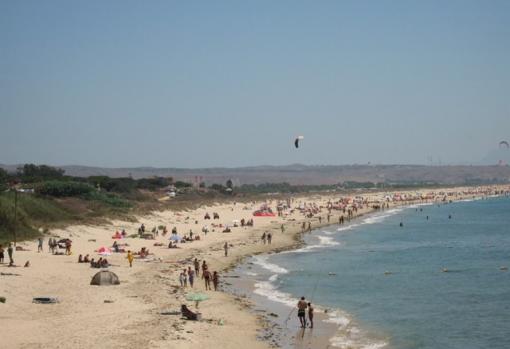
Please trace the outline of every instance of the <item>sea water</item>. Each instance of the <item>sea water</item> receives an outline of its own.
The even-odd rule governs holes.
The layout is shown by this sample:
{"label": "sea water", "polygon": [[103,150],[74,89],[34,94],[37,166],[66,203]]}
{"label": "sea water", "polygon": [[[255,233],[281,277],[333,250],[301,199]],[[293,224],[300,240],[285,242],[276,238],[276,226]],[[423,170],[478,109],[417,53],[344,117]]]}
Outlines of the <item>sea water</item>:
{"label": "sea water", "polygon": [[436,205],[413,206],[382,211],[341,226],[333,226],[315,231],[306,237],[306,245],[298,250],[266,256],[255,256],[250,263],[255,267],[246,272],[256,275],[255,294],[294,308],[298,297],[304,296],[315,304],[330,309],[328,321],[338,324],[339,331],[331,340],[331,344],[339,348],[390,348],[401,349],[426,348],[434,349],[457,348],[510,348],[510,272],[504,269],[510,266],[510,198],[504,197]]}

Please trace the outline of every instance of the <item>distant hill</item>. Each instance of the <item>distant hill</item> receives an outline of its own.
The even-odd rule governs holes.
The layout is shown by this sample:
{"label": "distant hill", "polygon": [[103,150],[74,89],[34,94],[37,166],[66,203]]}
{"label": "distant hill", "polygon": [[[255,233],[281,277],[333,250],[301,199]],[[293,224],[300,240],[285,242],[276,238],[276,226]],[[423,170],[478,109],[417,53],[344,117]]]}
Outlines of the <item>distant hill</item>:
{"label": "distant hill", "polygon": [[[346,181],[404,183],[428,182],[449,185],[454,184],[502,182],[510,182],[510,166],[436,166],[414,165],[373,165],[311,166],[295,164],[283,166],[265,166],[230,168],[214,168],[192,169],[140,167],[134,168],[108,168],[81,166],[60,166],[67,175],[83,177],[102,175],[112,177],[121,177],[146,178],[156,176],[167,177],[190,182],[201,180],[207,184],[222,183],[229,179],[233,179],[234,185],[287,182],[291,184],[334,184]],[[12,172],[21,165],[0,165],[0,167]]]}

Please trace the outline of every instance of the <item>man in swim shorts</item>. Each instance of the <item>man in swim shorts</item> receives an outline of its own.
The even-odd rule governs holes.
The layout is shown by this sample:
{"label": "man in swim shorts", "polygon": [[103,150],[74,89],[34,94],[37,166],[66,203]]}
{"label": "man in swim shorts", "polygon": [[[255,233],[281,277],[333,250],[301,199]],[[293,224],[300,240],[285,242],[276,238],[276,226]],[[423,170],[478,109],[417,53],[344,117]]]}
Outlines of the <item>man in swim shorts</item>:
{"label": "man in swim shorts", "polygon": [[298,311],[298,317],[300,321],[302,329],[306,327],[306,314],[307,302],[305,301],[305,297],[301,297],[297,305]]}

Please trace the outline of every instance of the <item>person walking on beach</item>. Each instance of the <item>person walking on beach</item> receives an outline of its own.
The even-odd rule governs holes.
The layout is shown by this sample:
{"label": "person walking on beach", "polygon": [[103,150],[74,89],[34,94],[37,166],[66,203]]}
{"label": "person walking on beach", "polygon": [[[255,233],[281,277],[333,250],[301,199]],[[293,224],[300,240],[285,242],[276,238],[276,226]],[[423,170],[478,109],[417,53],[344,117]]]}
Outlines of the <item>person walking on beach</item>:
{"label": "person walking on beach", "polygon": [[266,245],[266,232],[264,232],[261,237],[261,239],[264,245],[265,243]]}
{"label": "person walking on beach", "polygon": [[308,306],[308,317],[310,324],[310,328],[312,328],[314,327],[313,324],[314,308],[313,308],[311,303],[309,301]]}
{"label": "person walking on beach", "polygon": [[281,232],[284,233],[285,229],[284,224],[282,224],[281,227]]}
{"label": "person walking on beach", "polygon": [[319,223],[320,224],[321,224],[322,218],[321,216],[318,217]]}
{"label": "person walking on beach", "polygon": [[65,250],[66,250],[65,254],[67,255],[71,255],[71,240],[67,239],[65,242]]}
{"label": "person walking on beach", "polygon": [[8,252],[9,260],[9,266],[13,266],[14,265],[13,254],[13,250],[12,243],[9,243],[7,251]]}
{"label": "person walking on beach", "polygon": [[187,273],[186,269],[183,269],[182,275],[182,279],[183,287],[187,287]]}
{"label": "person walking on beach", "polygon": [[273,234],[269,233],[268,232],[267,237],[268,244],[271,244],[272,239],[272,235]]}
{"label": "person walking on beach", "polygon": [[42,252],[43,250],[43,241],[44,241],[42,237],[39,237],[38,240],[38,253]]}
{"label": "person walking on beach", "polygon": [[215,272],[214,270],[212,278],[214,289],[216,292],[218,287],[219,281],[219,276],[216,270]]}
{"label": "person walking on beach", "polygon": [[2,244],[0,244],[0,264],[3,264],[4,262],[4,249]]}
{"label": "person walking on beach", "polygon": [[194,282],[194,271],[190,268],[192,267],[188,267],[188,276],[190,287],[193,288]]}
{"label": "person walking on beach", "polygon": [[206,277],[204,275],[204,274],[207,270],[208,272],[208,266],[205,260],[204,260],[202,264],[202,278]]}
{"label": "person walking on beach", "polygon": [[227,257],[228,255],[228,247],[229,249],[228,244],[229,243],[225,242],[223,247],[224,249],[224,256]]}
{"label": "person walking on beach", "polygon": [[186,277],[184,273],[182,271],[179,275],[179,279],[181,287],[183,288],[185,284],[185,281]]}
{"label": "person walking on beach", "polygon": [[305,301],[305,297],[301,297],[297,304],[298,312],[298,317],[300,321],[301,324],[301,328],[305,328],[306,326],[306,316],[307,302]]}
{"label": "person walking on beach", "polygon": [[308,222],[308,231],[311,232],[312,231],[311,222]]}
{"label": "person walking on beach", "polygon": [[306,224],[304,221],[302,224],[302,232],[304,233],[306,228]]}
{"label": "person walking on beach", "polygon": [[198,278],[199,275],[200,269],[200,264],[197,258],[195,258],[194,261],[195,274]]}
{"label": "person walking on beach", "polygon": [[205,289],[207,290],[211,290],[210,282],[211,280],[211,273],[206,269],[207,270],[203,271],[203,277],[205,281]]}
{"label": "person walking on beach", "polygon": [[126,256],[127,260],[128,258],[129,266],[132,267],[132,263],[134,259],[134,257],[131,251],[132,250],[128,250],[127,257]]}

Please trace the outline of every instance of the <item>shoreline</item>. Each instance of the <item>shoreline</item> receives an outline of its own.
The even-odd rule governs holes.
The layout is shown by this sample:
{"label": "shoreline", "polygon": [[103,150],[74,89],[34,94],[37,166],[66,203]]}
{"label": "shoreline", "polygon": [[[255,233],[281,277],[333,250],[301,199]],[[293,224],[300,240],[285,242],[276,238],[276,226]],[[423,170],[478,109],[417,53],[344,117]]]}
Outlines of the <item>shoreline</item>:
{"label": "shoreline", "polygon": [[[197,231],[204,225],[203,213],[219,211],[223,223],[244,217],[250,218],[254,208],[259,207],[259,203],[222,204],[178,212],[171,211],[157,212],[138,218],[139,223],[112,221],[110,225],[92,226],[75,226],[53,231],[54,235],[73,238],[74,256],[54,256],[45,252],[37,253],[36,242],[27,242],[19,244],[29,251],[16,251],[15,260],[18,265],[27,260],[31,261],[31,268],[9,268],[0,264],[1,272],[15,272],[20,276],[0,276],[0,296],[7,297],[7,302],[1,305],[0,319],[4,325],[0,329],[0,337],[5,338],[5,345],[16,348],[63,348],[81,346],[117,347],[124,348],[141,345],[157,348],[189,348],[199,346],[254,349],[271,347],[270,343],[260,340],[260,329],[268,328],[267,321],[252,312],[253,303],[249,300],[223,292],[205,291],[211,298],[200,305],[204,320],[197,322],[182,320],[177,316],[168,314],[179,310],[182,303],[194,310],[194,305],[184,299],[189,290],[178,287],[178,274],[184,266],[189,266],[192,258],[206,259],[212,270],[224,272],[233,269],[250,256],[278,252],[300,248],[304,243],[300,226],[302,222],[314,221],[312,231],[333,224],[340,214],[335,213],[332,223],[318,222],[317,217],[305,218],[296,213],[288,217],[257,218],[254,228],[234,228],[232,233],[210,232],[199,241],[182,245],[180,249],[152,246],[154,240],[126,239],[134,251],[146,245],[155,255],[151,260],[135,260],[133,268],[129,268],[124,254],[113,254],[110,258],[113,265],[110,269],[121,278],[121,285],[112,287],[89,286],[90,279],[98,270],[76,263],[78,253],[89,253],[101,245],[112,244],[111,236],[114,231],[123,227],[130,231],[135,230],[140,222],[145,222],[149,228],[161,224],[178,227],[179,231],[185,233],[191,228]],[[294,196],[294,201],[323,202],[338,198],[337,192],[327,195]],[[51,305],[33,305],[30,298],[44,295],[58,297],[62,303]],[[273,245],[260,244],[260,235],[266,230],[274,233]],[[222,245],[227,242],[231,245],[228,257],[224,257]],[[508,186],[490,186],[488,190],[508,190]],[[203,281],[198,278],[196,290],[204,292]],[[60,340],[55,343],[54,334],[57,328]],[[460,186],[456,191],[476,189]],[[373,208],[365,208],[361,213],[373,212]],[[285,224],[285,233],[280,232],[280,224]],[[169,241],[159,236],[156,241]],[[228,278],[221,278],[221,282],[228,282]],[[114,303],[104,303],[110,299]],[[449,188],[444,191],[455,191]]]}
{"label": "shoreline", "polygon": [[[292,330],[287,326],[282,326],[281,317],[286,318],[285,323],[289,320],[290,316],[296,316],[293,307],[290,314],[286,316],[282,308],[289,309],[283,305],[281,300],[272,299],[256,293],[256,285],[262,281],[255,278],[256,273],[248,279],[233,283],[226,291],[237,297],[249,298],[251,302],[250,310],[255,314],[261,316],[264,323],[269,324],[259,330],[261,338],[277,347],[289,349],[306,347],[312,349],[336,347],[330,341],[338,337],[340,330],[339,325],[332,316],[330,308],[314,302],[315,312],[315,320],[321,327],[316,326],[311,332],[309,328],[305,330],[299,329],[299,323],[295,321],[296,330]],[[310,236],[321,229],[333,226],[338,227],[344,226],[357,225],[363,217],[378,217],[377,213],[382,213],[386,210],[371,210],[361,213],[355,217],[347,225],[341,225],[337,223],[323,224],[310,232]],[[262,256],[269,256],[284,252],[292,252],[304,247],[311,247],[305,240],[307,233],[297,232],[296,237],[299,241],[298,245],[263,253]],[[500,197],[505,195],[477,196],[473,198],[469,195],[447,203],[467,202]],[[440,204],[440,202],[413,202],[395,206],[387,210]],[[233,268],[232,272],[246,276],[246,269],[251,269],[246,265],[255,263],[245,261]],[[340,312],[346,315],[343,309],[334,309],[333,312]],[[387,343],[380,345],[376,344],[377,348],[386,347]],[[241,276],[233,274],[236,280],[241,280]],[[298,296],[289,294],[297,302]],[[252,259],[259,255],[247,257]],[[354,319],[349,318],[349,323]]]}
{"label": "shoreline", "polygon": [[[231,270],[236,273],[230,276],[236,279],[226,291],[237,297],[249,298],[252,303],[250,310],[255,314],[263,317],[263,321],[269,325],[260,329],[260,337],[280,348],[288,349],[305,347],[311,349],[320,349],[332,347],[331,340],[339,335],[339,327],[347,314],[341,309],[333,309],[314,302],[315,314],[314,321],[316,325],[312,331],[309,327],[304,330],[299,328],[299,324],[296,318],[295,305],[282,304],[282,300],[271,299],[266,296],[257,293],[257,284],[267,282],[256,279],[255,275],[242,280],[240,274],[246,276],[247,269],[253,269],[248,264],[253,265],[257,263],[245,261]],[[363,218],[377,217],[379,213],[402,207],[404,208],[416,205],[416,203],[411,203],[405,206],[394,207],[384,210],[368,210],[361,212],[345,224],[341,225],[337,223],[324,223],[308,233],[297,232],[300,242],[297,246],[247,257],[251,259],[261,256],[271,256],[275,254],[288,252],[292,253],[302,248],[313,246],[304,241],[307,236],[312,236],[320,230],[329,227],[347,227],[359,224]],[[297,304],[298,295],[287,295],[294,298]],[[274,272],[265,271],[270,275]],[[435,203],[427,203],[426,205],[432,205]],[[265,269],[259,265],[258,269]],[[340,319],[338,312],[342,313]]]}

